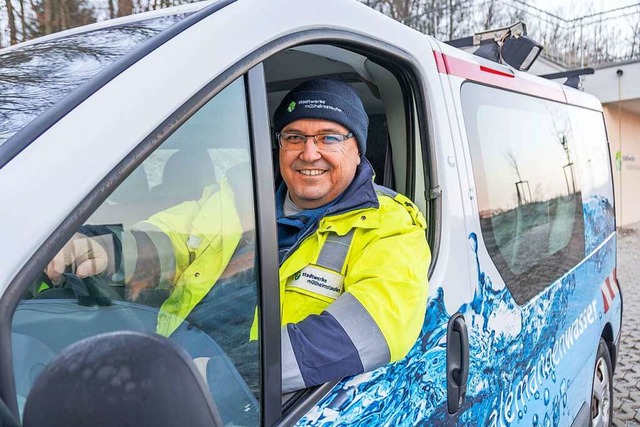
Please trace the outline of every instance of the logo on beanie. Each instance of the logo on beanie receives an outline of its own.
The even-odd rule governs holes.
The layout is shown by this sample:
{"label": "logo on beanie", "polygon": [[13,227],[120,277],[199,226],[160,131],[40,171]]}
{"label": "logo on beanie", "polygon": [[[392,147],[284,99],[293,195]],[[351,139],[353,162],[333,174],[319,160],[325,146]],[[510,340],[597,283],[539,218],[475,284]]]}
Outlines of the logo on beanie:
{"label": "logo on beanie", "polygon": [[343,110],[341,108],[331,105],[327,104],[327,100],[317,99],[307,99],[303,100],[298,100],[298,104],[306,109],[320,109],[329,110],[340,113],[343,113]]}
{"label": "logo on beanie", "polygon": [[291,101],[291,102],[288,106],[287,110],[288,112],[292,112],[295,109],[296,103],[295,101]]}

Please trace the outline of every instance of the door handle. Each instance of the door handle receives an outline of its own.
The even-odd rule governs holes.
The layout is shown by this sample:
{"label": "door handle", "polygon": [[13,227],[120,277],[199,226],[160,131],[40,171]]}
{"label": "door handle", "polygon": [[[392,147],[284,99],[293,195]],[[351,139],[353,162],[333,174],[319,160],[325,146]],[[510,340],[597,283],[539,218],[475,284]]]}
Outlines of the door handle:
{"label": "door handle", "polygon": [[448,412],[452,414],[456,413],[463,405],[465,401],[467,386],[467,382],[469,371],[469,345],[467,327],[462,313],[455,313],[449,320],[447,330],[447,346],[446,355],[447,377],[447,394]]}

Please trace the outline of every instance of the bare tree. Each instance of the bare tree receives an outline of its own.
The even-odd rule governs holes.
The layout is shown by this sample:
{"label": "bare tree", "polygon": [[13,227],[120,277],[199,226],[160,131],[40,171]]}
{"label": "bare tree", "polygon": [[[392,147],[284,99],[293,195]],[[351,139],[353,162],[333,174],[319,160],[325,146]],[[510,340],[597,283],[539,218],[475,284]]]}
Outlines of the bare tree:
{"label": "bare tree", "polygon": [[131,0],[118,0],[118,10],[117,15],[118,17],[131,15],[133,12],[133,1]]}
{"label": "bare tree", "polygon": [[519,162],[516,155],[511,147],[508,148],[503,154],[506,159],[507,159],[508,163],[513,169],[517,175],[518,181],[523,181],[520,170],[519,166]]}
{"label": "bare tree", "polygon": [[508,147],[503,154],[506,159],[508,163],[513,169],[517,175],[518,179],[514,184],[515,185],[517,201],[519,206],[532,202],[533,200],[528,180],[523,180],[520,170],[519,161],[516,154],[513,150],[513,147]]}
{"label": "bare tree", "polygon": [[637,57],[640,50],[640,20],[636,19],[632,22],[627,21],[630,25],[632,27],[630,40],[628,40],[631,47],[630,49],[629,56],[632,58]]}
{"label": "bare tree", "polygon": [[17,44],[17,32],[15,16],[14,10],[12,5],[11,0],[5,0],[6,9],[7,13],[7,18],[10,32],[9,35],[10,44],[12,45]]}
{"label": "bare tree", "polygon": [[482,29],[486,29],[493,28],[495,24],[496,18],[496,11],[497,5],[495,0],[491,0],[487,2],[484,16],[483,17],[483,22]]}
{"label": "bare tree", "polygon": [[469,28],[469,23],[465,24],[471,16],[472,6],[472,2],[468,0],[449,0],[448,8],[447,12],[449,21],[447,39],[450,40],[457,38],[466,36],[472,33],[472,28]]}
{"label": "bare tree", "polygon": [[94,8],[84,0],[32,0],[32,7],[35,12],[36,16],[37,25],[33,35],[36,36],[49,34],[63,30],[91,23],[96,21],[95,12]]}
{"label": "bare tree", "polygon": [[21,28],[22,34],[21,41],[26,41],[27,37],[27,28],[25,14],[24,0],[19,0],[20,10],[20,16]]}
{"label": "bare tree", "polygon": [[[560,4],[551,12],[540,9],[532,0],[515,0],[508,2],[504,0],[361,0],[366,4],[417,30],[444,40],[467,36],[479,31],[508,25],[520,20],[527,23],[531,37],[542,43],[548,56],[568,67],[590,66],[600,63],[636,59],[640,58],[640,8],[637,4],[602,12],[595,12],[593,7],[583,7],[579,18],[563,18],[575,11],[576,4],[569,6]],[[629,26],[625,27],[619,24],[624,17],[628,17]]]}

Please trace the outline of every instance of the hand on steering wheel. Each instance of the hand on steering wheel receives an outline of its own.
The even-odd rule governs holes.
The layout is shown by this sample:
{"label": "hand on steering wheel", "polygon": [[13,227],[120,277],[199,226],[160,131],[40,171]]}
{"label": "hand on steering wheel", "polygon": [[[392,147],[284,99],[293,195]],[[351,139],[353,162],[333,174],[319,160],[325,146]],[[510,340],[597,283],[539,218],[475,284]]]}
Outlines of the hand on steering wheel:
{"label": "hand on steering wheel", "polygon": [[55,285],[60,285],[63,280],[62,274],[68,271],[67,267],[71,266],[71,272],[82,278],[99,274],[106,270],[108,263],[108,255],[104,248],[96,241],[80,233],[76,233],[53,258],[49,263],[45,269],[45,273]]}

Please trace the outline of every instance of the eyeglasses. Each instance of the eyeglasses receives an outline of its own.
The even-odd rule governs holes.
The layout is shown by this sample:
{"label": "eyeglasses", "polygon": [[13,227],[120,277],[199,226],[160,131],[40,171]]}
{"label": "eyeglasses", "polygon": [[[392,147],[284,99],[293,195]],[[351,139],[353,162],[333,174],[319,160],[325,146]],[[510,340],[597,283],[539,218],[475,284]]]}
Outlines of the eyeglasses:
{"label": "eyeglasses", "polygon": [[276,137],[281,148],[286,151],[300,151],[304,150],[305,144],[308,138],[312,138],[317,146],[318,150],[325,151],[338,151],[341,143],[353,137],[353,133],[344,134],[336,134],[332,133],[326,134],[308,135],[286,132],[277,132]]}

